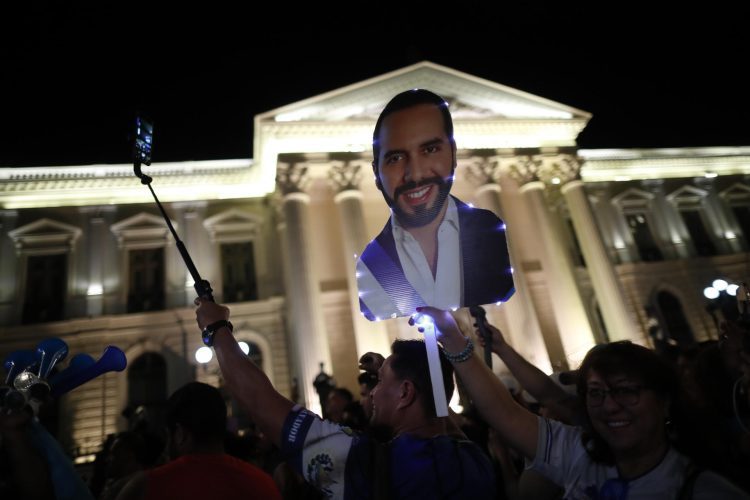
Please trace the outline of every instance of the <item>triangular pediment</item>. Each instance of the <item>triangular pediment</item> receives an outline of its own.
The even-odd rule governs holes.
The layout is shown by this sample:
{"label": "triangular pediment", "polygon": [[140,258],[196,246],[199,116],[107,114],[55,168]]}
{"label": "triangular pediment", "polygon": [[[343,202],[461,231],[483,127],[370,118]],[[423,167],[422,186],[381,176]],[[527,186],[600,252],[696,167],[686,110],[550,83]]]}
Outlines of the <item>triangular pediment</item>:
{"label": "triangular pediment", "polygon": [[262,223],[263,218],[255,214],[237,209],[231,209],[215,215],[205,220],[203,224],[209,233],[211,241],[224,243],[233,242],[249,241],[258,238]]}
{"label": "triangular pediment", "polygon": [[80,228],[47,218],[43,218],[20,227],[8,232],[8,236],[13,240],[15,245],[18,250],[32,250],[67,251],[71,248],[82,232]]}
{"label": "triangular pediment", "polygon": [[669,201],[679,206],[697,204],[701,202],[708,194],[708,192],[693,186],[685,185],[675,190],[666,197]]}
{"label": "triangular pediment", "polygon": [[612,198],[612,203],[624,208],[635,207],[640,207],[647,206],[654,198],[654,194],[635,188],[631,188]]}
{"label": "triangular pediment", "polygon": [[372,133],[378,115],[390,99],[401,92],[415,88],[425,88],[437,93],[450,103],[457,145],[460,150],[555,147],[574,147],[578,135],[592,116],[587,112],[440,65],[425,61],[275,109],[255,116],[253,151],[255,166],[259,175],[259,185],[269,193],[275,188],[276,170],[279,155],[286,153],[319,153],[348,152],[368,154],[372,146]]}
{"label": "triangular pediment", "polygon": [[[152,214],[142,212],[111,225],[111,230],[117,237],[118,243],[121,247],[132,248],[153,248],[163,246],[169,241],[171,234],[164,219]],[[175,230],[177,230],[177,224],[170,220]]]}
{"label": "triangular pediment", "polygon": [[750,186],[742,183],[736,183],[731,186],[720,193],[721,197],[730,202],[735,201],[743,201],[750,200]]}
{"label": "triangular pediment", "polygon": [[444,97],[449,103],[455,121],[493,119],[559,119],[590,118],[589,113],[497,83],[430,62],[425,61],[398,70],[263,113],[257,117],[262,121],[289,122],[315,122],[375,120],[384,106],[395,95],[411,88],[426,88]]}

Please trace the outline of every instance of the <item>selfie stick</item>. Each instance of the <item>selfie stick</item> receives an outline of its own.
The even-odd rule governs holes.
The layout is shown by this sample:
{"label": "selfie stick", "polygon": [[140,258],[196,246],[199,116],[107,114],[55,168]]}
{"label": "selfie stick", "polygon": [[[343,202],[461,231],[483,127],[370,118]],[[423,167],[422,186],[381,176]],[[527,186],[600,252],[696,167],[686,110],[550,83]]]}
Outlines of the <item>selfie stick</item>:
{"label": "selfie stick", "polygon": [[[150,155],[142,155],[142,151],[140,151],[137,144],[134,156],[134,173],[140,179],[142,184],[147,185],[169,229],[175,240],[177,249],[182,257],[194,282],[194,288],[199,296],[213,302],[212,290],[208,281],[202,279],[190,257],[185,246],[178,236],[172,224],[163,207],[157,197],[151,185],[152,179],[151,177],[141,172],[141,161],[147,165],[150,165]],[[150,154],[150,140],[149,138],[148,149],[148,153]],[[141,124],[139,119],[138,124],[140,130]]]}

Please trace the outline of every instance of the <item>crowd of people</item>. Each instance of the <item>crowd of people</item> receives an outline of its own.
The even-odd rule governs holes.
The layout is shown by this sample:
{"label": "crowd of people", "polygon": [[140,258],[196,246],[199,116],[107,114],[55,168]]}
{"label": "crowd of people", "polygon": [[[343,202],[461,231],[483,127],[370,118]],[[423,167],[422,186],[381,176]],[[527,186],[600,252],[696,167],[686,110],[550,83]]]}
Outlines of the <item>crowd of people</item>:
{"label": "crowd of people", "polygon": [[[217,388],[193,381],[170,395],[165,409],[166,441],[155,447],[153,437],[134,429],[111,436],[104,445],[95,474],[85,486],[51,444],[34,419],[22,409],[0,412],[0,432],[5,476],[0,487],[1,498],[88,498],[100,500],[219,498],[224,499],[535,499],[750,499],[750,310],[723,324],[721,340],[680,347],[661,343],[654,349],[623,340],[593,347],[575,370],[549,376],[522,357],[493,325],[467,331],[456,318],[467,311],[427,306],[421,298],[434,295],[422,282],[393,302],[417,309],[408,321],[420,331],[430,321],[440,342],[438,374],[432,379],[426,344],[420,340],[395,340],[389,353],[366,353],[359,360],[359,400],[346,388],[331,386],[322,394],[322,417],[280,394],[261,369],[242,351],[233,334],[229,308],[200,297],[195,299],[196,319],[205,343],[215,349],[225,389],[251,420],[254,431],[242,437],[228,433],[226,400]],[[377,122],[373,168],[379,186],[398,220],[392,230],[397,239],[414,228],[418,245],[388,240],[391,250],[370,249],[385,261],[425,251],[427,275],[436,276],[460,264],[440,263],[438,247],[421,244],[435,239],[458,206],[450,246],[460,249],[468,227],[458,200],[447,201],[450,182],[430,174],[452,177],[456,158],[449,113],[443,99],[425,90],[414,90],[399,94]],[[441,383],[448,400],[459,384],[465,411],[438,416],[432,382]],[[475,350],[488,344],[511,373],[501,380]],[[440,299],[466,304],[468,293],[456,287]],[[369,311],[386,301],[373,295],[362,306]],[[506,275],[499,293],[505,298],[513,289]],[[475,271],[464,265],[457,274],[465,278]],[[376,290],[387,293],[387,282]],[[315,388],[327,386],[321,378]]]}

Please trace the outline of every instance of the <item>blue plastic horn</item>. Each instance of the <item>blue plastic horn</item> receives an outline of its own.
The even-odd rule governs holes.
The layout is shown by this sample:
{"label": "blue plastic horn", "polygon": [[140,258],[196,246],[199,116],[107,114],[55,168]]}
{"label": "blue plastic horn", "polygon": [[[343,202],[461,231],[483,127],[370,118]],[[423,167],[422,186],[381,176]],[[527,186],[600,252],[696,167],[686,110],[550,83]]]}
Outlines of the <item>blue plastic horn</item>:
{"label": "blue plastic horn", "polygon": [[50,338],[40,342],[37,347],[37,353],[39,356],[39,371],[37,375],[41,379],[45,379],[48,377],[49,373],[56,363],[66,357],[68,353],[68,346],[64,341],[58,338]]}
{"label": "blue plastic horn", "polygon": [[69,378],[75,375],[79,372],[95,364],[95,359],[90,355],[86,353],[78,353],[71,358],[66,368],[50,377],[48,381],[51,387],[53,387],[62,383]]}
{"label": "blue plastic horn", "polygon": [[127,360],[123,351],[115,346],[107,346],[102,355],[94,364],[85,367],[56,382],[52,386],[51,397],[58,397],[102,374],[112,371],[123,371],[127,365]]}

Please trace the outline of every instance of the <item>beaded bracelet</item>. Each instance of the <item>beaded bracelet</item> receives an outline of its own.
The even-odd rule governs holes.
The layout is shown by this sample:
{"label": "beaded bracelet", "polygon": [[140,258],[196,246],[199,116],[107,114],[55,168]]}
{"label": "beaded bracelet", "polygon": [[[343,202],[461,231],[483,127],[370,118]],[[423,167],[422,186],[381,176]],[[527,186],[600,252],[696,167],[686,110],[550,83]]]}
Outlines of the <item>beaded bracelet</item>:
{"label": "beaded bracelet", "polygon": [[464,349],[458,353],[454,354],[449,353],[444,349],[443,349],[446,359],[452,363],[458,363],[463,362],[469,359],[472,355],[474,351],[474,344],[470,337],[466,337],[467,342]]}

